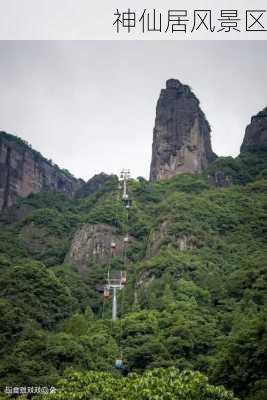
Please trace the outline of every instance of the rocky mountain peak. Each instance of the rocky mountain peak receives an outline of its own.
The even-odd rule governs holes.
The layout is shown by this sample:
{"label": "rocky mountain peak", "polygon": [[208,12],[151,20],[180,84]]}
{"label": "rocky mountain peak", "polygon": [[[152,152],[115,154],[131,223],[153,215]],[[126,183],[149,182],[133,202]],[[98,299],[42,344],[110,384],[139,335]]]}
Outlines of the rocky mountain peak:
{"label": "rocky mountain peak", "polygon": [[153,134],[152,157],[150,172],[150,179],[154,181],[169,178],[179,173],[186,172],[198,173],[207,167],[210,162],[214,160],[216,156],[212,151],[210,139],[210,126],[203,112],[199,106],[199,101],[188,85],[184,85],[178,80],[173,78],[166,81],[166,88],[161,90],[160,96],[157,103],[155,124]]}
{"label": "rocky mountain peak", "polygon": [[251,123],[247,126],[243,142],[241,146],[241,152],[254,151],[267,151],[267,107],[266,107],[256,115],[251,117]]}
{"label": "rocky mountain peak", "polygon": [[182,86],[181,82],[179,80],[171,78],[166,81],[166,88],[169,89],[177,89]]}

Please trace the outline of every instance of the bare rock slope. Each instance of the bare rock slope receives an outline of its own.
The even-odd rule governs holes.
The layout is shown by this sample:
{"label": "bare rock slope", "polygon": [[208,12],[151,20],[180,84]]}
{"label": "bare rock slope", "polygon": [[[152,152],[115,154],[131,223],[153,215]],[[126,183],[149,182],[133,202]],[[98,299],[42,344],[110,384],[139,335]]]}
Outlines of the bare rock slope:
{"label": "bare rock slope", "polygon": [[15,136],[0,131],[0,211],[15,204],[18,197],[26,197],[32,193],[37,193],[46,190],[57,190],[65,193],[70,196],[73,196],[74,192],[82,185],[83,181],[75,178],[69,173],[61,169],[47,160],[39,153],[31,148],[27,143]]}

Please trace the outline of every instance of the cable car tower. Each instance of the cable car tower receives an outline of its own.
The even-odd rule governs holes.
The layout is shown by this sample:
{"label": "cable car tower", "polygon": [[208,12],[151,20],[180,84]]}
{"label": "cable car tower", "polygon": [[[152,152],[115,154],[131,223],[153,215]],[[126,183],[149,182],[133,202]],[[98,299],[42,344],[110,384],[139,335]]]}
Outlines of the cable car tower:
{"label": "cable car tower", "polygon": [[124,204],[125,202],[125,201],[129,200],[128,190],[127,185],[128,181],[130,178],[130,170],[126,169],[121,170],[120,179],[122,181],[123,187],[123,192],[122,197]]}
{"label": "cable car tower", "polygon": [[[106,284],[104,287],[104,298],[110,298],[112,292],[112,319],[114,322],[117,318],[117,292],[123,289],[127,283],[126,262],[126,257],[124,257],[124,271],[117,272],[111,276],[110,269],[107,275]],[[130,207],[130,201],[128,191],[128,181],[130,178],[130,171],[127,169],[123,169],[120,175],[120,179],[119,190],[123,189],[122,190],[122,197],[123,205],[127,212],[127,225],[128,223],[128,211]],[[123,241],[124,247],[128,244],[129,239],[128,234],[128,226],[127,228],[127,232],[125,236]],[[112,241],[111,246],[111,254],[114,254],[116,250],[116,243]]]}
{"label": "cable car tower", "polygon": [[109,273],[108,271],[107,283],[104,288],[104,297],[110,297],[110,292],[112,292],[112,319],[114,322],[117,318],[117,292],[118,290],[122,290],[127,282],[127,279],[126,272],[122,271],[121,270],[120,274],[111,278]]}

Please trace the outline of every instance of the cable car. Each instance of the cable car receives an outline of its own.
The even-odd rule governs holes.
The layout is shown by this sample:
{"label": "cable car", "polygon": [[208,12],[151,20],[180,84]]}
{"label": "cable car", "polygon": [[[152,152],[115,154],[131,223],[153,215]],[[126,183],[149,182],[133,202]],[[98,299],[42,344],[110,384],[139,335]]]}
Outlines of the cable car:
{"label": "cable car", "polygon": [[122,369],[123,367],[123,360],[121,359],[116,359],[115,362],[115,368],[118,369]]}
{"label": "cable car", "polygon": [[132,202],[131,199],[127,198],[128,199],[123,199],[124,207],[127,209],[129,209],[131,205]]}
{"label": "cable car", "polygon": [[124,272],[121,272],[121,284],[126,284],[127,282],[127,276],[126,272],[122,271]]}
{"label": "cable car", "polygon": [[103,294],[104,298],[109,298],[110,296],[110,292],[108,288],[109,287],[104,287],[104,293]]}
{"label": "cable car", "polygon": [[126,245],[129,241],[129,237],[128,236],[124,237],[124,241],[123,239],[124,243],[126,243]]}

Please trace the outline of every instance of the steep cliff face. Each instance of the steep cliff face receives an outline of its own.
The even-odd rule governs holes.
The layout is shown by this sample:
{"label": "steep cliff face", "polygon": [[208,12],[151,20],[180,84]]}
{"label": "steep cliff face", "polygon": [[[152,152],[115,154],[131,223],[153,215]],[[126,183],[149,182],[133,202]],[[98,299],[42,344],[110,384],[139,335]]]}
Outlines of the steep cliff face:
{"label": "steep cliff face", "polygon": [[267,151],[267,106],[260,112],[251,118],[251,123],[247,127],[245,132],[245,136],[243,142],[241,146],[241,152],[254,151]]}
{"label": "steep cliff face", "polygon": [[154,181],[169,178],[179,173],[186,172],[199,173],[209,165],[217,156],[212,152],[210,138],[210,126],[199,106],[199,101],[187,85],[183,85],[178,80],[170,79],[166,83],[166,89],[162,90],[157,104],[155,125],[153,135],[152,158],[150,172],[150,180]]}
{"label": "steep cliff face", "polygon": [[86,272],[95,262],[104,263],[111,257],[111,243],[116,242],[116,255],[122,255],[125,245],[124,240],[124,236],[118,234],[115,228],[106,224],[83,224],[76,232],[73,238],[70,249],[65,259],[65,262],[73,266],[81,273]]}
{"label": "steep cliff face", "polygon": [[0,131],[0,211],[14,204],[18,197],[26,197],[30,194],[39,192],[45,190],[56,190],[64,192],[69,195],[72,196],[77,189],[81,186],[82,181],[76,179],[66,172],[53,165],[39,153],[33,150],[24,142],[15,136]]}

